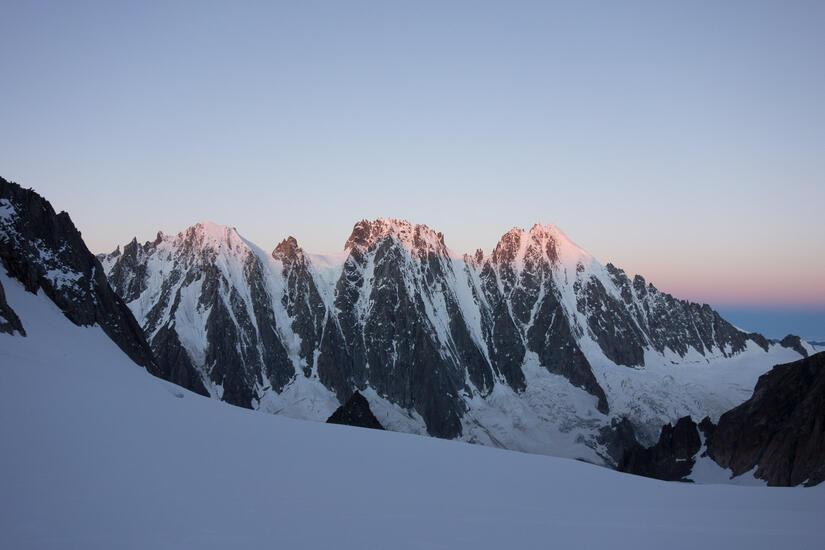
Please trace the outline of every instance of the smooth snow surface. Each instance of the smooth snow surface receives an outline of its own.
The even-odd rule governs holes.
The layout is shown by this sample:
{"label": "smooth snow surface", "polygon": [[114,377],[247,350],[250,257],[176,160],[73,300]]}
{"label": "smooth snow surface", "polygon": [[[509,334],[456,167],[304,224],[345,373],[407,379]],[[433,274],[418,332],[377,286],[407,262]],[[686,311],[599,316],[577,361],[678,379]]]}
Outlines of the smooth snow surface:
{"label": "smooth snow surface", "polygon": [[[512,452],[417,436],[301,421],[237,408],[193,394],[151,376],[135,365],[97,328],[76,328],[46,298],[26,293],[18,282],[0,274],[9,302],[21,318],[29,337],[0,335],[0,442],[0,549],[207,548],[584,548],[603,549],[686,548],[825,548],[825,487],[787,489],[668,483],[623,474],[572,460]],[[383,410],[378,413],[401,422],[404,411]]]}

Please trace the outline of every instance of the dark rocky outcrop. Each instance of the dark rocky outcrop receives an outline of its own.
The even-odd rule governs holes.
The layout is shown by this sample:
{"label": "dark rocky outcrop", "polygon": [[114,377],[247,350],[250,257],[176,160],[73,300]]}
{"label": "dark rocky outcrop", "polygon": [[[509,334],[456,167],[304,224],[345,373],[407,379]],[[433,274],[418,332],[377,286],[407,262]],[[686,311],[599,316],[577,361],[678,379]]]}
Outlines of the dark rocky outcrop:
{"label": "dark rocky outcrop", "polygon": [[[259,259],[250,253],[243,257],[243,269],[251,303],[247,303],[241,296],[241,290],[232,286],[216,266],[212,255],[216,251],[193,244],[191,253],[185,253],[179,268],[187,273],[187,277],[196,277],[200,279],[199,309],[209,312],[205,325],[206,333],[204,363],[209,380],[221,388],[221,399],[234,405],[251,408],[258,396],[256,388],[270,385],[280,392],[294,375],[294,370],[283,344],[278,335],[277,325]],[[182,297],[182,288],[169,289],[178,302]],[[176,318],[166,315],[163,320],[167,324],[174,324]],[[199,258],[205,262],[187,265],[186,261]]]}
{"label": "dark rocky outcrop", "polygon": [[[490,357],[496,371],[504,377],[509,386],[518,391],[524,390],[526,386],[524,374],[521,368],[526,352],[521,334],[510,313],[506,298],[499,289],[497,275],[491,262],[486,262],[481,270],[480,277],[482,285],[480,291],[490,308],[481,310],[482,320],[482,328]],[[481,297],[476,295],[476,300],[480,301]]]}
{"label": "dark rocky outcrop", "polygon": [[799,336],[789,334],[778,343],[783,347],[791,349],[798,352],[804,357],[808,357],[808,351],[803,347],[801,339]]}
{"label": "dark rocky outcrop", "polygon": [[737,476],[756,468],[754,476],[773,486],[815,485],[825,480],[825,352],[821,352],[795,362],[777,366],[759,378],[751,398],[741,405],[723,414],[708,444],[708,455],[721,466],[732,470],[733,475]]}
{"label": "dark rocky outcrop", "polygon": [[[19,279],[28,291],[35,293],[40,290],[58,306],[69,320],[80,326],[98,325],[137,364],[143,366],[154,375],[181,385],[201,394],[207,394],[195,372],[179,358],[169,363],[165,360],[172,352],[164,349],[163,360],[158,361],[146,340],[142,329],[121,297],[112,290],[100,261],[89,250],[66,212],[56,213],[48,201],[35,192],[0,178],[0,197],[6,212],[0,220],[0,260],[10,276]],[[139,271],[141,265],[136,261],[135,266]]]}
{"label": "dark rocky outcrop", "polygon": [[686,481],[695,463],[695,455],[700,451],[701,441],[696,423],[689,417],[683,417],[678,420],[675,426],[668,424],[662,428],[659,440],[654,446],[647,448],[637,444],[626,450],[617,468],[620,471],[668,481]]}
{"label": "dark rocky outcrop", "polygon": [[168,380],[201,395],[208,396],[209,394],[205,387],[201,378],[181,344],[176,332],[165,326],[159,329],[154,338],[151,345],[159,363],[165,366]]}
{"label": "dark rocky outcrop", "polygon": [[661,292],[638,275],[631,281],[624,271],[609,263],[605,267],[612,281],[620,291],[621,303],[607,292],[597,278],[581,283],[578,295],[578,310],[587,316],[589,328],[605,355],[616,363],[631,366],[644,366],[644,349],[649,347],[662,354],[666,348],[684,356],[691,347],[703,355],[714,350],[719,350],[726,356],[742,352],[750,339],[767,352],[769,343],[762,335],[742,332],[726,321],[708,305],[689,302]]}
{"label": "dark rocky outcrop", "polygon": [[19,280],[29,292],[35,293],[40,290],[59,307],[69,320],[80,326],[98,325],[134,361],[156,375],[164,377],[165,372],[156,362],[140,327],[123,301],[110,287],[103,269],[95,256],[89,251],[67,213],[56,213],[48,201],[34,191],[0,178],[0,199],[9,212],[0,219],[0,261],[10,276]]}
{"label": "dark rocky outcrop", "polygon": [[0,333],[14,334],[16,332],[22,336],[26,335],[25,331],[19,318],[13,309],[6,303],[5,292],[2,283],[0,283]]}
{"label": "dark rocky outcrop", "polygon": [[110,284],[127,303],[139,297],[146,288],[147,284],[146,265],[144,261],[145,256],[143,247],[139,244],[136,238],[123,247],[122,254],[119,247],[112,253],[107,256],[111,259],[118,258],[113,269],[109,272],[108,277]]}
{"label": "dark rocky outcrop", "polygon": [[635,435],[635,431],[632,424],[625,416],[620,419],[613,418],[610,425],[602,427],[596,442],[604,447],[609,458],[613,465],[618,465],[627,451],[639,445]]}
{"label": "dark rocky outcrop", "polygon": [[716,426],[709,417],[705,417],[699,424],[698,427],[704,437],[705,442],[709,441],[713,436],[715,432]]}
{"label": "dark rocky outcrop", "polygon": [[631,366],[640,366],[644,364],[644,356],[645,338],[631,314],[636,307],[629,297],[631,287],[626,277],[620,281],[611,263],[606,267],[616,282],[621,285],[624,303],[619,303],[618,299],[610,295],[600,280],[595,278],[589,279],[583,284],[577,282],[579,297],[577,307],[579,311],[587,316],[588,325],[597,342],[606,356],[617,364]]}
{"label": "dark rocky outcrop", "polygon": [[[550,292],[545,294],[537,310],[536,318],[527,331],[527,341],[529,348],[537,353],[541,363],[549,372],[563,376],[572,384],[583,389],[597,398],[597,409],[604,414],[610,412],[606,395],[594,376],[590,364],[575,339],[555,292]],[[549,282],[548,287],[554,286]]]}
{"label": "dark rocky outcrop", "polygon": [[315,352],[320,346],[320,341],[323,335],[327,321],[327,310],[311,274],[309,261],[295,239],[291,236],[279,244],[272,253],[273,258],[282,262],[282,272],[287,285],[281,300],[286,312],[292,319],[292,330],[301,338],[300,355],[303,361],[302,369],[307,377],[311,374]]}
{"label": "dark rocky outcrop", "polygon": [[338,424],[383,430],[384,428],[373,414],[366,399],[356,390],[350,398],[331,415],[326,423]]}
{"label": "dark rocky outcrop", "polygon": [[[461,434],[461,419],[465,406],[458,396],[465,386],[465,366],[456,359],[463,354],[468,358],[469,375],[478,381],[483,389],[490,368],[477,349],[456,350],[442,347],[460,341],[469,342],[470,338],[454,325],[450,342],[439,342],[437,331],[427,311],[436,291],[441,291],[447,257],[442,239],[426,227],[404,224],[399,228],[381,224],[358,223],[347,243],[350,253],[336,288],[335,306],[341,334],[331,336],[330,343],[339,339],[337,350],[322,346],[317,365],[321,382],[332,386],[342,401],[352,390],[370,385],[381,395],[405,408],[416,410],[425,420],[429,434],[450,439]],[[368,265],[372,266],[372,277],[369,281],[363,276]],[[451,308],[455,298],[444,295],[446,308]],[[340,361],[333,361],[332,357],[344,355]],[[482,371],[473,375],[473,367]]]}
{"label": "dark rocky outcrop", "polygon": [[825,351],[795,362],[776,366],[768,373],[760,377],[751,399],[723,414],[716,426],[706,417],[697,427],[689,417],[681,418],[673,428],[669,425],[663,427],[659,441],[649,449],[636,444],[627,450],[618,465],[620,471],[666,480],[687,481],[694,464],[694,457],[700,449],[699,429],[704,437],[707,455],[723,468],[730,470],[732,478],[754,470],[754,476],[772,486],[816,485],[825,481]]}

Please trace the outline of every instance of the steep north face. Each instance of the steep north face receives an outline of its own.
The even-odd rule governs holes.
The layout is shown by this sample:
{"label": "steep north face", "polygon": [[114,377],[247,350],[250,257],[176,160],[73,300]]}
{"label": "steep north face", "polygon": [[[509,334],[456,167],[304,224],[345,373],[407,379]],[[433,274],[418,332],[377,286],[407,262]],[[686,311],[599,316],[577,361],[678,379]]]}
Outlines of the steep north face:
{"label": "steep north face", "polygon": [[[171,345],[175,338],[174,334],[160,335],[160,354],[154,354],[147,341],[143,329],[118,293],[112,290],[100,261],[87,248],[80,234],[66,212],[56,213],[49,202],[36,192],[0,178],[0,263],[8,275],[20,281],[27,291],[34,293],[43,292],[75,325],[86,326],[97,325],[135,362],[157,377],[182,385],[197,393],[208,395],[199,372],[194,369],[185,353]],[[0,284],[0,331],[26,336],[24,323],[6,303],[3,290]],[[130,266],[124,263],[124,271]]]}
{"label": "steep north face", "polygon": [[[28,292],[45,294],[73,324],[84,326],[98,325],[133,361],[158,376],[164,377],[163,366],[156,362],[147,344],[141,329],[121,298],[111,290],[100,263],[89,250],[66,212],[56,213],[48,201],[32,190],[0,178],[0,265],[9,276],[20,281]],[[6,302],[3,289],[0,284],[0,331],[25,336],[25,326]]]}
{"label": "steep north face", "polygon": [[183,372],[197,372],[210,394],[236,405],[282,411],[286,394],[303,404],[299,416],[321,416],[324,408],[333,410],[357,389],[383,402],[400,423],[420,419],[429,434],[453,439],[474,425],[478,434],[466,437],[499,444],[480,411],[483,407],[529,394],[530,378],[560,376],[583,393],[570,393],[592,411],[585,423],[609,425],[610,402],[594,371],[591,359],[597,351],[617,368],[642,368],[649,357],[732,357],[753,344],[767,350],[770,343],[758,335],[741,332],[708,307],[679,300],[654,288],[638,276],[632,281],[612,264],[602,265],[570,241],[557,227],[536,225],[528,231],[514,229],[505,234],[488,258],[481,252],[460,256],[447,249],[443,235],[423,226],[390,218],[356,223],[342,253],[325,256],[306,253],[291,236],[268,254],[240,236],[235,229],[202,222],[175,236],[162,235],[141,245],[135,240],[113,253],[99,256],[113,288],[126,301],[143,328],[155,354],[179,365]]}

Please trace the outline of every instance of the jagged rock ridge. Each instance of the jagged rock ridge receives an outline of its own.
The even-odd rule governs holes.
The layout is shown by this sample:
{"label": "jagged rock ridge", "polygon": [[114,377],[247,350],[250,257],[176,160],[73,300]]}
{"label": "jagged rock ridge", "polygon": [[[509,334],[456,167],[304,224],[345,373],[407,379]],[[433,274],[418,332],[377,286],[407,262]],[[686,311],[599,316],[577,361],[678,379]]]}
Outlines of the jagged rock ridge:
{"label": "jagged rock ridge", "polygon": [[[459,256],[447,248],[443,235],[424,226],[391,219],[358,222],[340,255],[308,255],[291,236],[269,254],[243,239],[234,229],[203,222],[173,237],[161,233],[142,246],[136,239],[111,254],[92,257],[66,213],[56,214],[41,196],[4,181],[0,201],[0,256],[6,271],[31,291],[44,292],[75,324],[98,324],[130,357],[156,375],[230,403],[303,418],[325,419],[356,392],[389,429],[464,439],[471,442],[615,465],[630,446],[651,440],[650,429],[675,419],[708,396],[715,414],[743,400],[719,395],[710,387],[695,394],[693,381],[672,386],[682,356],[686,365],[742,356],[805,354],[789,338],[780,347],[729,326],[708,307],[677,301],[636,277],[630,289],[622,270],[599,264],[552,225],[508,231],[490,255]],[[25,337],[25,323],[9,305],[0,286],[0,331]],[[648,385],[659,378],[665,385]]]}
{"label": "jagged rock ridge", "polygon": [[[0,262],[10,276],[19,280],[30,293],[41,291],[59,307],[67,318],[77,325],[99,325],[114,342],[137,363],[157,375],[163,374],[146,343],[142,330],[121,298],[111,290],[104,271],[95,256],[89,251],[67,213],[56,213],[48,201],[35,192],[0,178]],[[3,325],[24,335],[24,328],[20,320],[5,302],[4,293],[0,290],[0,314],[5,320]]]}
{"label": "jagged rock ridge", "polygon": [[163,235],[141,245],[136,240],[110,254],[100,256],[113,288],[124,298],[141,324],[155,353],[183,372],[197,372],[212,395],[234,404],[254,408],[281,394],[306,391],[303,380],[331,391],[341,404],[355,391],[370,388],[389,404],[420,416],[431,436],[459,437],[475,416],[466,416],[473,403],[491,398],[500,386],[517,396],[527,389],[529,364],[561,377],[592,396],[594,413],[611,413],[607,396],[595,375],[588,355],[596,350],[617,365],[642,368],[648,354],[728,357],[744,351],[749,340],[766,350],[769,344],[763,337],[737,330],[706,305],[691,304],[660,292],[638,276],[632,281],[612,264],[602,266],[552,225],[507,231],[490,255],[459,256],[448,249],[443,235],[425,226],[392,219],[357,222],[345,244],[344,252],[334,257],[307,254],[291,236],[268,254],[242,238],[234,229],[203,222],[175,236]]}
{"label": "jagged rock ridge", "polygon": [[[145,338],[144,331],[120,296],[112,290],[100,261],[89,250],[66,212],[56,213],[49,202],[34,191],[0,178],[0,261],[8,274],[20,281],[29,293],[43,292],[63,313],[73,323],[83,326],[97,325],[136,363],[144,367],[155,376],[183,385],[196,392],[207,395],[198,373],[189,364],[179,365],[185,358],[174,359],[172,348],[164,347],[162,356],[155,357]],[[5,302],[4,293],[0,284],[0,330],[25,336],[23,323]]]}
{"label": "jagged rock ridge", "polygon": [[721,415],[717,426],[707,417],[698,425],[689,417],[681,418],[675,426],[665,425],[656,444],[648,448],[635,444],[626,450],[617,467],[620,471],[671,481],[689,481],[697,458],[707,456],[734,478],[748,473],[772,486],[816,485],[825,481],[825,351],[791,363],[779,365],[760,377],[750,399]]}
{"label": "jagged rock ridge", "polygon": [[825,481],[825,352],[821,352],[795,362],[776,366],[768,373],[761,376],[750,399],[721,416],[718,425],[708,443],[708,455],[722,467],[730,469],[734,475],[740,475],[755,468],[754,477],[765,480],[769,485],[792,486],[801,484],[814,485]]}
{"label": "jagged rock ridge", "polygon": [[697,427],[690,417],[681,417],[675,425],[667,424],[662,428],[658,443],[648,448],[636,444],[627,449],[616,468],[620,471],[668,481],[689,481],[688,477],[695,463],[695,457],[701,447],[701,441]]}
{"label": "jagged rock ridge", "polygon": [[799,353],[804,357],[808,357],[809,355],[808,351],[799,336],[788,334],[779,343],[781,346],[795,350]]}

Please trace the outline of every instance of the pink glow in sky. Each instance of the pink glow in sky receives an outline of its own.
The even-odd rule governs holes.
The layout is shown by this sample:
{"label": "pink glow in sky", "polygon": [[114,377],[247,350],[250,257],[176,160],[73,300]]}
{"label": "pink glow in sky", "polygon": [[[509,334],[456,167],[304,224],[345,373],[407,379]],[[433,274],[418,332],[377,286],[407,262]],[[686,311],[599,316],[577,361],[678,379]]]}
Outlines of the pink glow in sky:
{"label": "pink glow in sky", "polygon": [[0,113],[0,175],[43,193],[57,208],[69,211],[93,251],[109,251],[135,237],[150,241],[157,231],[174,234],[203,219],[237,227],[246,238],[269,250],[290,234],[308,251],[340,251],[356,220],[392,217],[430,225],[457,251],[491,250],[508,229],[552,222],[603,263],[610,262],[679,297],[708,303],[825,308],[825,69],[825,2],[732,3],[650,3],[631,9],[624,3],[496,3],[265,3],[236,10],[220,4],[99,4],[16,2],[5,5],[0,22],[0,72],[4,79]]}

